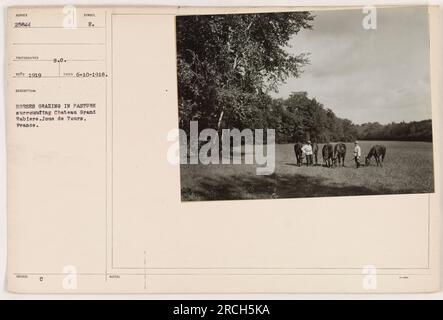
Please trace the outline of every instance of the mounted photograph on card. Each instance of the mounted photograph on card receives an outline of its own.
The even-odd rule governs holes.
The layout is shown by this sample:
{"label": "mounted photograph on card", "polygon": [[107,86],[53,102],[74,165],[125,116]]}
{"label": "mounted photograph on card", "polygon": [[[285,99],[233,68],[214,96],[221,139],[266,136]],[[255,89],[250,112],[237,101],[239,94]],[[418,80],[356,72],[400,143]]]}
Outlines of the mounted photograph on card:
{"label": "mounted photograph on card", "polygon": [[441,61],[440,9],[436,7],[172,7],[97,7],[70,6],[60,7],[11,7],[7,9],[5,43],[7,187],[7,291],[19,293],[123,293],[272,294],[276,293],[435,292],[440,288],[440,183],[441,167],[439,98]]}
{"label": "mounted photograph on card", "polygon": [[188,15],[176,16],[176,35],[179,126],[177,156],[180,162],[181,201],[260,199],[428,193],[434,192],[433,140],[430,80],[430,40],[427,7],[379,8],[368,7],[353,10],[309,11],[238,14]]}

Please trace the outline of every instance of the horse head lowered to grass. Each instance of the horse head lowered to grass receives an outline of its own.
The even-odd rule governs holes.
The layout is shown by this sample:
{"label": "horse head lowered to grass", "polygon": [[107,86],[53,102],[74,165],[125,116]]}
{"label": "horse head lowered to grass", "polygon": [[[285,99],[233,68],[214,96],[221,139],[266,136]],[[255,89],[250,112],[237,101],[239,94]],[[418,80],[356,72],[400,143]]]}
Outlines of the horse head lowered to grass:
{"label": "horse head lowered to grass", "polygon": [[374,158],[376,162],[377,166],[383,167],[383,164],[386,153],[386,147],[383,145],[374,145],[370,150],[367,156],[366,157],[365,164],[367,167],[370,163],[371,158],[374,157]]}

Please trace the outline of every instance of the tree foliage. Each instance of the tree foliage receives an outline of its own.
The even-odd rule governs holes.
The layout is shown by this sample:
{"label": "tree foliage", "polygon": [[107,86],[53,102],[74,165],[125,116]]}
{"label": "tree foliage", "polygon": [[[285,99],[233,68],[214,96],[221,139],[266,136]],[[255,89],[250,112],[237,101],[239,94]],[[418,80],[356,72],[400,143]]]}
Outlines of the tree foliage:
{"label": "tree foliage", "polygon": [[357,132],[355,127],[350,120],[337,117],[332,110],[326,108],[314,98],[309,98],[306,92],[294,92],[286,99],[274,99],[267,111],[266,121],[264,121],[265,128],[275,129],[277,143],[290,143],[311,140],[318,142],[341,141],[351,141],[357,137]]}
{"label": "tree foliage", "polygon": [[291,55],[286,49],[293,36],[303,29],[311,29],[312,15],[308,12],[288,13],[215,15],[180,16],[176,18],[177,41],[177,67],[180,128],[188,132],[190,121],[199,121],[199,128],[236,128],[241,130],[245,128],[275,129],[277,143],[291,143],[299,141],[313,140],[318,142],[364,140],[405,140],[432,141],[432,124],[430,120],[406,123],[393,123],[386,125],[371,123],[356,125],[349,120],[337,117],[332,110],[324,106],[314,98],[309,98],[307,92],[294,92],[286,99],[275,99],[270,96],[270,92],[277,91],[277,87],[289,77],[299,77],[303,66],[308,63],[307,54]]}

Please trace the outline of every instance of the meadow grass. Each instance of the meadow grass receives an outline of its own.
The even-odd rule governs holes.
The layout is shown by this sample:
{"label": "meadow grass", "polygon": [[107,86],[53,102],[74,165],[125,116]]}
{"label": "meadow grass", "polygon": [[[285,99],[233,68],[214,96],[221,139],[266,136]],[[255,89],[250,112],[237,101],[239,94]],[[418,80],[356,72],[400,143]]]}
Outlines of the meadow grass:
{"label": "meadow grass", "polygon": [[[321,151],[323,144],[319,144],[318,166],[297,166],[292,144],[284,144],[276,145],[275,161],[276,165],[274,174],[266,176],[256,176],[256,165],[241,164],[233,165],[181,165],[181,179],[182,201],[207,200],[261,199],[280,198],[342,196],[392,194],[423,193],[429,193],[434,191],[433,170],[433,160],[432,143],[422,142],[408,142],[386,141],[382,142],[368,141],[361,141],[360,145],[362,149],[362,167],[356,170],[353,155],[353,143],[346,143],[347,149],[345,161],[345,167],[338,167],[328,168],[324,166]],[[369,166],[364,166],[365,157],[371,146],[377,144],[382,144],[386,146],[387,150],[383,167],[377,167],[373,158]]]}

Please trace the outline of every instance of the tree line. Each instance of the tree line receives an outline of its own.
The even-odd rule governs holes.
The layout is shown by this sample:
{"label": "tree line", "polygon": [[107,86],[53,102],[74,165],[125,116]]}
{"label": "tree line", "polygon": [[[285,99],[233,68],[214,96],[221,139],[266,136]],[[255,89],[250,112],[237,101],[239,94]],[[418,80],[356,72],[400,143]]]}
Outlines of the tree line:
{"label": "tree line", "polygon": [[[291,94],[288,99],[274,99],[270,97],[256,114],[249,119],[250,128],[267,128],[276,130],[276,143],[288,143],[301,142],[309,140],[315,141],[320,143],[331,142],[348,142],[356,140],[381,140],[404,141],[432,141],[432,120],[428,120],[382,124],[375,122],[370,122],[362,124],[354,124],[351,120],[337,117],[331,109],[327,108],[314,98],[309,98],[307,92],[296,92]],[[255,119],[255,123],[251,122]]]}
{"label": "tree line", "polygon": [[309,98],[307,92],[293,92],[287,99],[273,98],[270,93],[276,92],[279,85],[289,77],[300,77],[303,66],[310,62],[306,53],[291,55],[285,49],[292,43],[296,43],[296,34],[303,29],[312,29],[313,15],[309,12],[291,12],[287,13],[181,16],[176,18],[177,46],[177,61],[179,116],[179,127],[189,133],[190,121],[198,121],[200,129],[211,128],[219,131],[224,128],[251,129],[275,129],[277,143],[292,143],[300,141],[312,140],[316,142],[366,140],[399,140],[432,141],[432,127],[431,120],[395,123],[384,125],[377,123],[354,124],[350,120],[337,117],[331,109],[327,108],[314,98]]}
{"label": "tree line", "polygon": [[364,140],[384,140],[407,141],[425,141],[432,142],[432,121],[430,120],[414,121],[407,123],[403,121],[399,123],[392,123],[384,125],[376,122],[367,123],[355,126],[357,131],[358,138]]}

